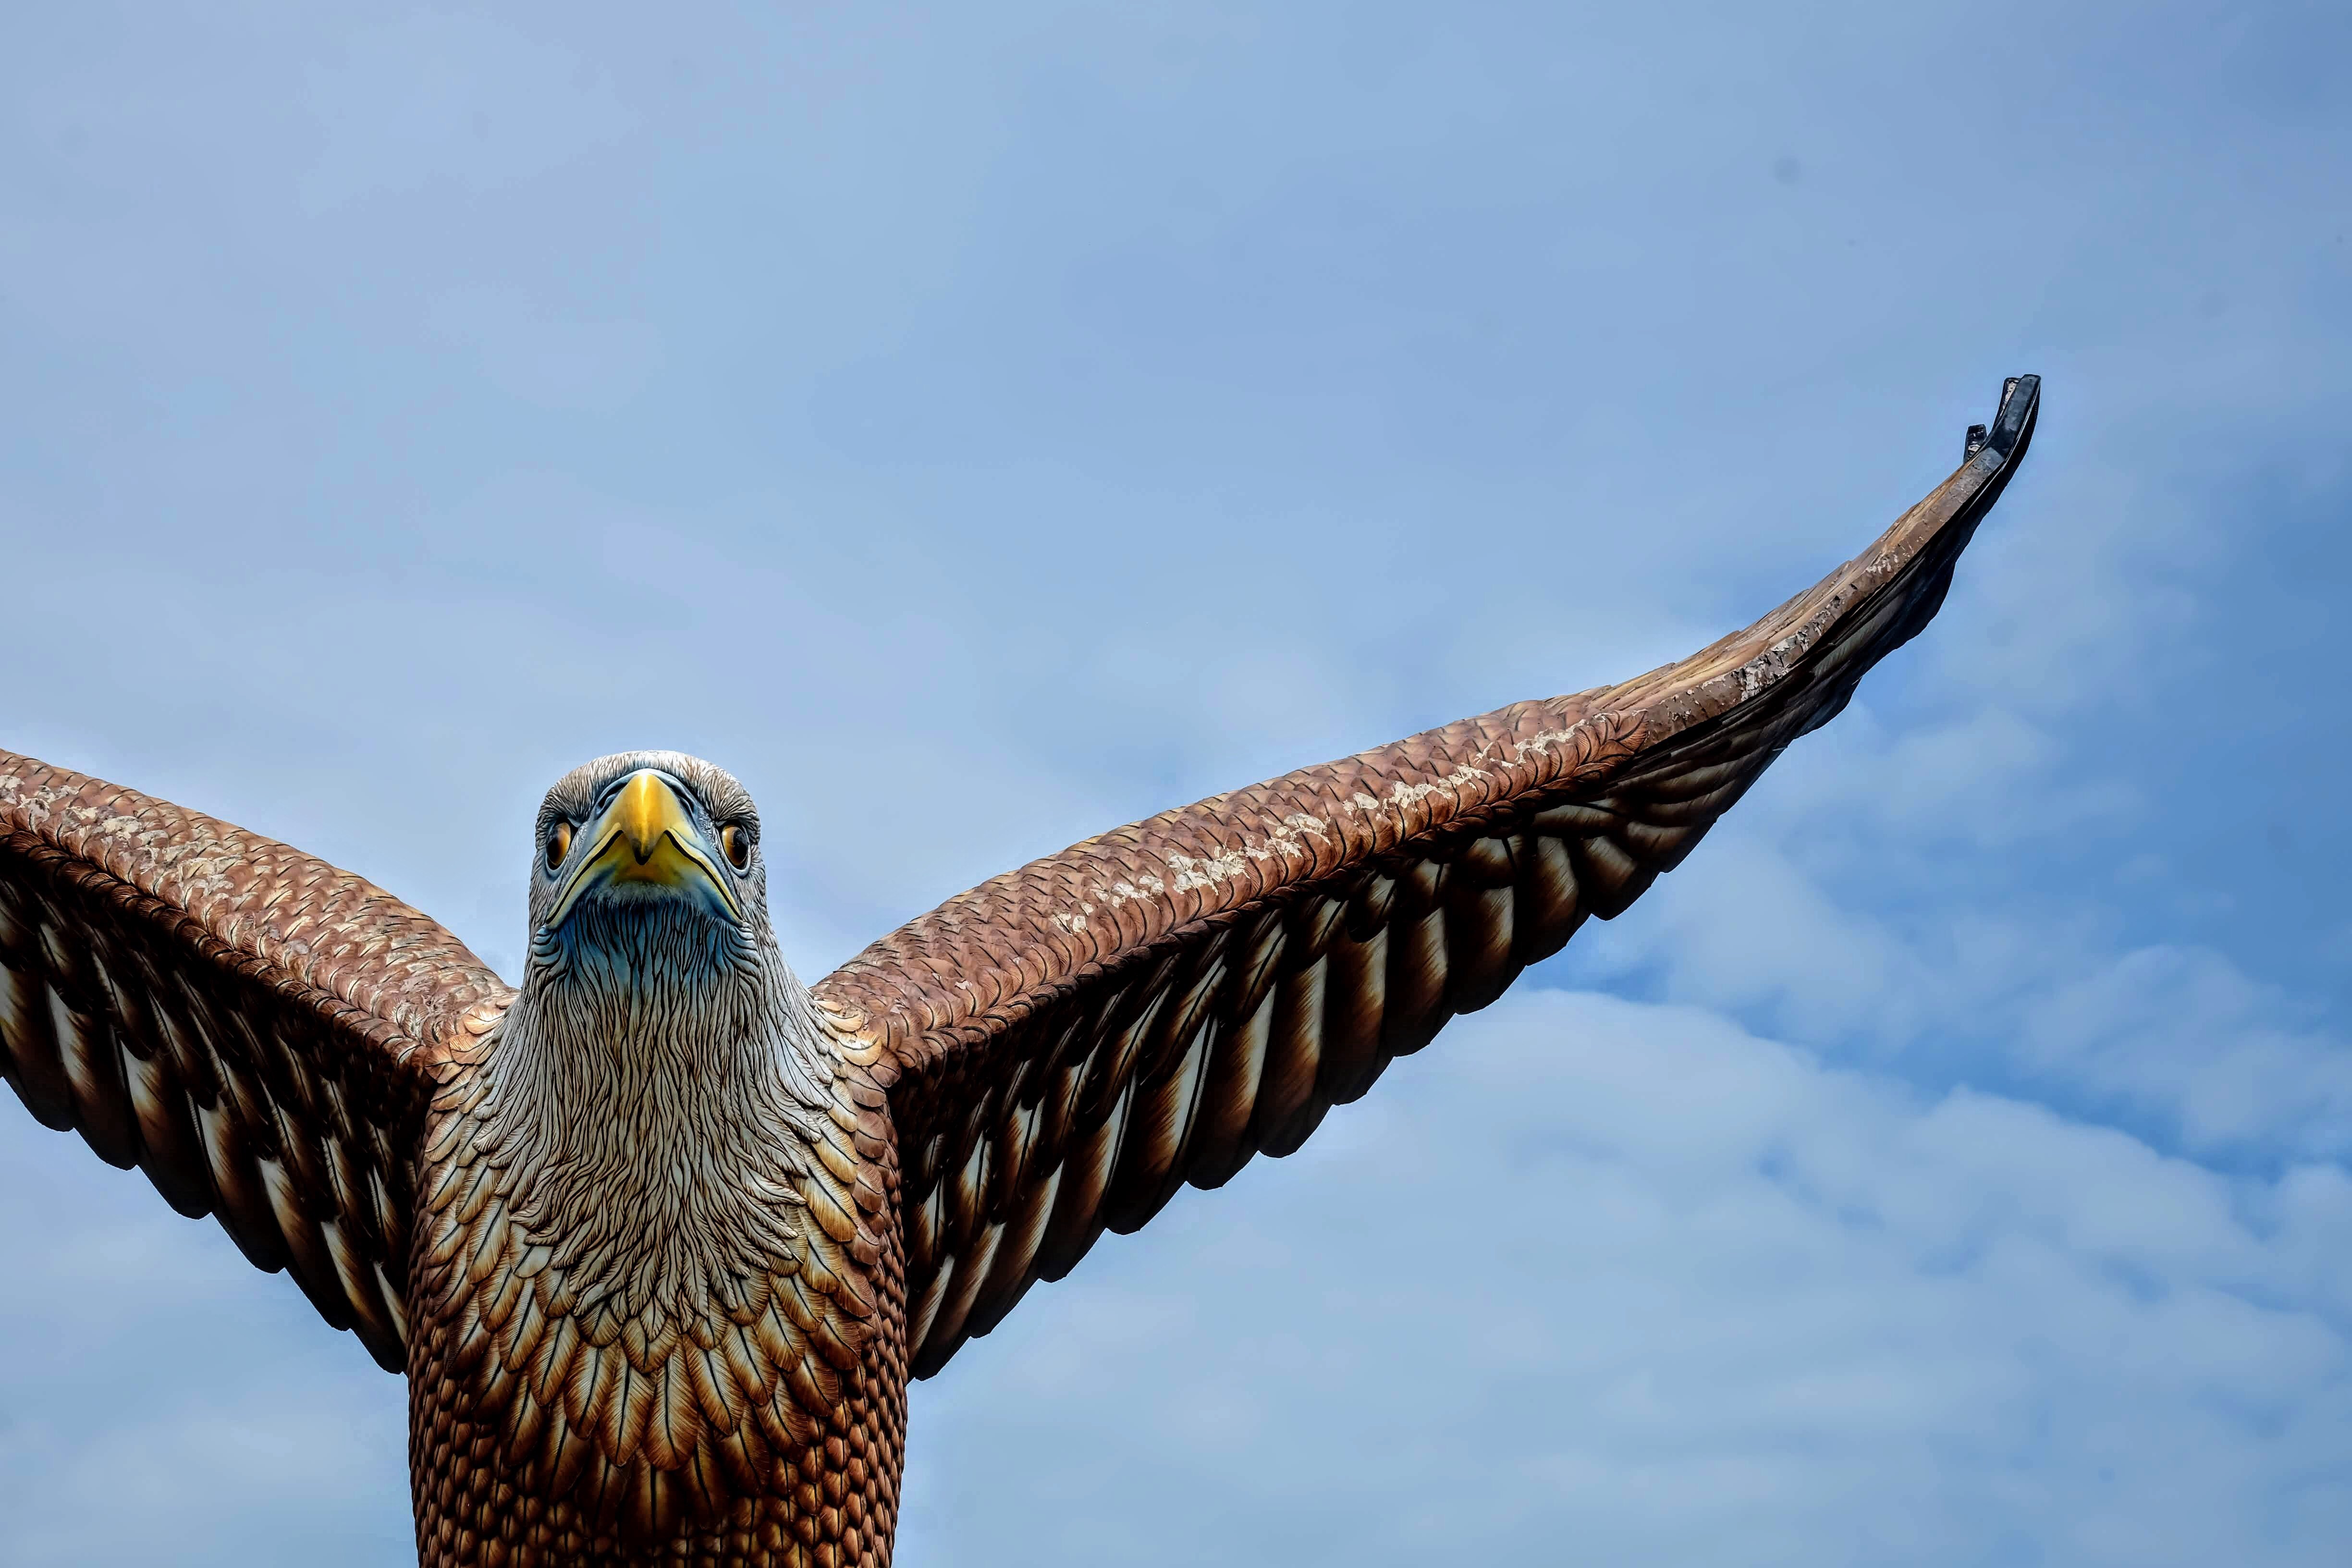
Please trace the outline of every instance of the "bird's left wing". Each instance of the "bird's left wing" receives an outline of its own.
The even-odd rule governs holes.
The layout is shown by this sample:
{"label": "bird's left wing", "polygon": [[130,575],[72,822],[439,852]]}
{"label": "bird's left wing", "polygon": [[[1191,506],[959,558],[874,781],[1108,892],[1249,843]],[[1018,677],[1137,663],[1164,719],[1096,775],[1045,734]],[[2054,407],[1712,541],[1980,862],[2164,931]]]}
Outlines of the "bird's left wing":
{"label": "bird's left wing", "polygon": [[1613,917],[1682,858],[1790,741],[1834,717],[1868,668],[1922,627],[1940,605],[1955,561],[2025,452],[2038,402],[2037,378],[2011,380],[1992,429],[1971,428],[1965,462],[1865,552],[1758,622],[1682,661],[1619,686],[1506,709],[1123,827],[982,885],[877,942],[815,988],[840,1027],[867,1043],[900,1146],[912,1371],[936,1373],[967,1338],[990,1331],[1034,1280],[1063,1278],[1105,1230],[1139,1229],[1183,1184],[1217,1187],[1255,1154],[1299,1148],[1330,1107],[1360,1097],[1392,1058],[1421,1048],[1451,1016],[1489,1005],[1526,966],[1559,950],[1587,916]]}
{"label": "bird's left wing", "polygon": [[415,1149],[426,1104],[453,1052],[485,1032],[510,997],[502,982],[441,926],[357,877],[261,837],[116,785],[0,750],[0,1070],[34,1116],[50,1128],[78,1130],[99,1156],[120,1167],[140,1166],[173,1207],[192,1217],[213,1212],[250,1261],[267,1271],[288,1269],[331,1325],[353,1330],[382,1366],[404,1369],[403,1310]]}

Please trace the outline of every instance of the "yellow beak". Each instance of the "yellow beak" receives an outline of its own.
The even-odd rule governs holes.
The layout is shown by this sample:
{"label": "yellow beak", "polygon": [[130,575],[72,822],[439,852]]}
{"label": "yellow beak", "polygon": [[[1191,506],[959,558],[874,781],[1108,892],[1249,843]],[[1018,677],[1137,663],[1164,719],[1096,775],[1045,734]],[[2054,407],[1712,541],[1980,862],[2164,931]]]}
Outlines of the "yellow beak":
{"label": "yellow beak", "polygon": [[692,825],[674,792],[654,772],[649,770],[637,772],[625,784],[605,815],[626,840],[636,866],[647,865],[667,836],[681,830],[692,837]]}
{"label": "yellow beak", "polygon": [[609,805],[581,832],[547,925],[559,928],[586,892],[613,884],[651,884],[713,900],[737,921],[742,920],[742,907],[731,876],[723,869],[700,836],[675,787],[658,772],[647,768],[632,774]]}

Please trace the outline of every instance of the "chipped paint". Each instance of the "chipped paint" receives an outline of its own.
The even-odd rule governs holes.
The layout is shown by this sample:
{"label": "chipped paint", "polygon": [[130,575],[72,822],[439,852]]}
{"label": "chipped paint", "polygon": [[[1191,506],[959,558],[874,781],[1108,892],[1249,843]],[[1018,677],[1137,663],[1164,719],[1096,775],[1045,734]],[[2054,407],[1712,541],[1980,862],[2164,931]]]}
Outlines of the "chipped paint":
{"label": "chipped paint", "polygon": [[1388,799],[1401,813],[1443,790],[1458,790],[1462,785],[1470,782],[1493,776],[1490,771],[1465,763],[1433,784],[1409,784],[1400,782],[1391,787]]}
{"label": "chipped paint", "polygon": [[1165,896],[1168,889],[1165,882],[1160,879],[1145,874],[1139,876],[1132,880],[1122,879],[1096,889],[1096,896],[1115,908],[1121,903]]}
{"label": "chipped paint", "polygon": [[1307,836],[1322,838],[1338,837],[1336,829],[1325,819],[1304,812],[1285,816],[1265,839],[1249,841],[1210,857],[1195,857],[1171,850],[1165,859],[1174,876],[1173,890],[1180,893],[1214,886],[1239,877],[1252,861],[1284,860],[1296,857],[1312,860],[1314,851],[1302,840]]}
{"label": "chipped paint", "polygon": [[1175,875],[1175,891],[1183,892],[1213,886],[1240,875],[1251,858],[1245,848],[1235,848],[1213,857],[1202,858],[1172,852],[1168,857],[1168,863]]}

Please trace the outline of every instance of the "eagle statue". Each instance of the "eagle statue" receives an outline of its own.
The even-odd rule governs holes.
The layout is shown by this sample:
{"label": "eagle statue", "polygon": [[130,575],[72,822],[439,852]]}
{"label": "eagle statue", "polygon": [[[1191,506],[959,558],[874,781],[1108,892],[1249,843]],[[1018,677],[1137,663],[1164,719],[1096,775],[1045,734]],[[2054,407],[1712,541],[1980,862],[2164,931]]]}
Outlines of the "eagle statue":
{"label": "eagle statue", "polygon": [[145,1175],[180,1214],[215,1217],[255,1266],[289,1272],[323,1318],[408,1382],[415,1540],[425,1566],[886,1564],[893,1550],[910,1379],[929,1376],[1110,1231],[1137,1231],[1185,1184],[1217,1188],[1258,1153],[1284,1156],[1455,1015],[1483,1008],[1592,916],[1612,919],[1682,858],[1790,742],[1835,716],[1867,669],[1935,616],[1963,548],[2013,473],[2034,429],[2038,379],[2018,376],[1956,470],[1863,554],[1742,632],[1625,684],[1511,706],[1115,829],[971,889],[886,936],[812,987],[789,967],[770,925],[761,820],[745,789],[716,765],[666,751],[603,757],[555,783],[532,829],[528,962],[511,987],[437,923],[353,874],[196,812],[0,750],[0,1068],[33,1117]]}

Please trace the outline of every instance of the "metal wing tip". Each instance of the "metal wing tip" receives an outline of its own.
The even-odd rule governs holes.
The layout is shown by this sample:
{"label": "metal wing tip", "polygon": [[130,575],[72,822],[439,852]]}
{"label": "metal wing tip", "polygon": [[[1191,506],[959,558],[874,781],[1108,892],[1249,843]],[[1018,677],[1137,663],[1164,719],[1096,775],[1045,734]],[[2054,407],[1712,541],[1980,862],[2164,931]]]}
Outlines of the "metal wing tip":
{"label": "metal wing tip", "polygon": [[1990,444],[2000,457],[2009,457],[2032,419],[2038,402],[2040,376],[2030,374],[2007,377],[2003,383],[2000,401],[1991,426],[1970,424],[1964,437],[1963,461],[1975,457]]}
{"label": "metal wing tip", "polygon": [[2004,379],[2001,399],[1990,428],[1971,425],[1968,434],[1965,456],[1972,457],[1988,446],[2004,459],[2012,457],[2029,434],[2037,410],[2041,378],[2037,374],[2026,374]]}

